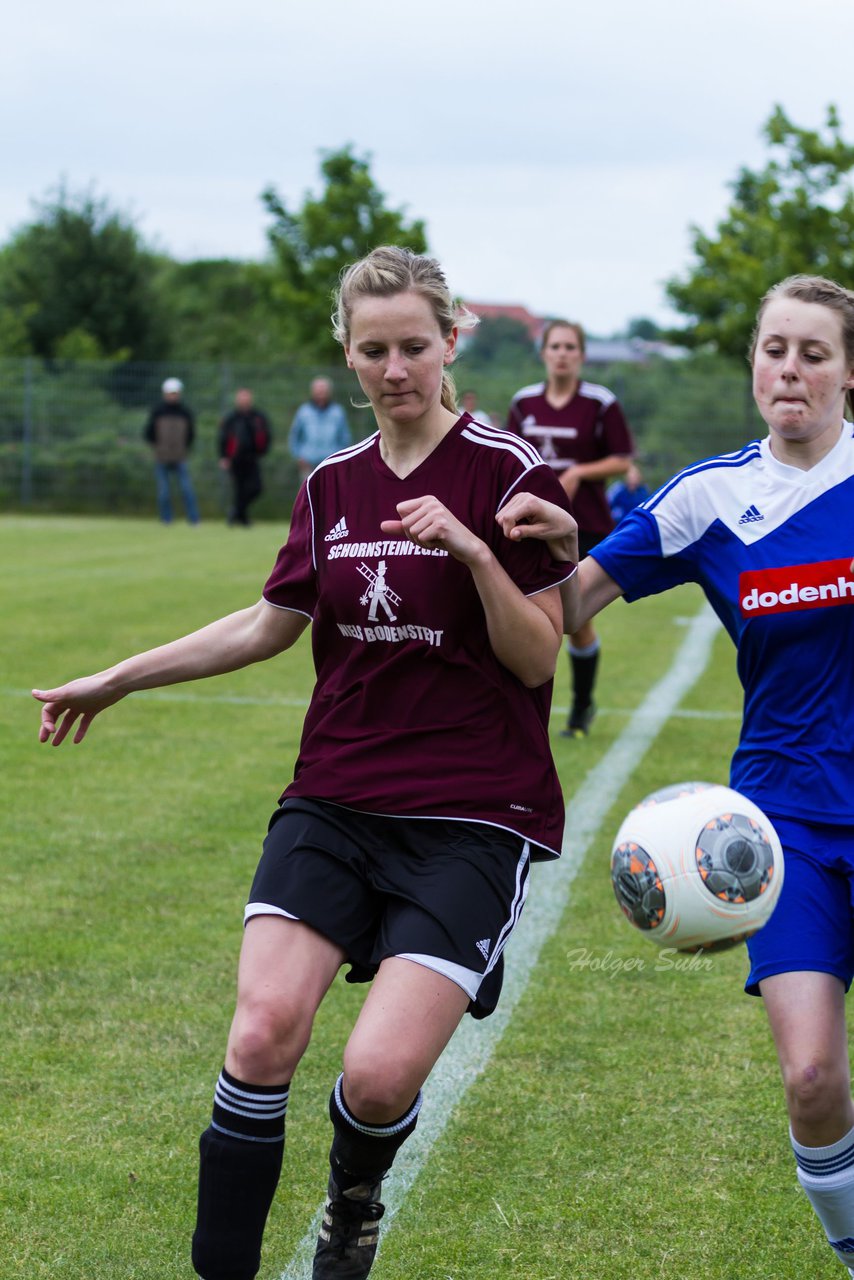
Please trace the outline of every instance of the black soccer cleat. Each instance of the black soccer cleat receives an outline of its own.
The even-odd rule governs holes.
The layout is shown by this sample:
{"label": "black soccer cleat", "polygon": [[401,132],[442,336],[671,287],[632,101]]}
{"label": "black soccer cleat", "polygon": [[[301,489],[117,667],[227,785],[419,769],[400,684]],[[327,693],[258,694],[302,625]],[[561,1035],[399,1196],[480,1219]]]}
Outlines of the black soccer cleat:
{"label": "black soccer cleat", "polygon": [[380,1201],[381,1179],[372,1184],[362,1183],[342,1192],[330,1174],[327,1198],[313,1263],[312,1280],[364,1280],[369,1275],[377,1250],[379,1235],[379,1222],[386,1210]]}
{"label": "black soccer cleat", "polygon": [[591,701],[587,706],[580,708],[574,704],[572,708],[566,728],[561,731],[561,736],[572,738],[583,738],[587,736],[596,713],[595,703]]}

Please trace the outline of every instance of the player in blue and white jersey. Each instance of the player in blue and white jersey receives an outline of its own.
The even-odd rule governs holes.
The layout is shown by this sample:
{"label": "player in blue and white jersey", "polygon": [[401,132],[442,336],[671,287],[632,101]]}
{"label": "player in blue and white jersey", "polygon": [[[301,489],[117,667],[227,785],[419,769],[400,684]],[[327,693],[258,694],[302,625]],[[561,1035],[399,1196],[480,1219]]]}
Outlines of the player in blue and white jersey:
{"label": "player in blue and white jersey", "polygon": [[[781,836],[787,862],[781,899],[769,923],[747,943],[751,964],[746,990],[763,998],[781,1066],[798,1175],[837,1257],[854,1273],[854,1121],[844,1003],[854,972],[854,508],[854,425],[845,416],[846,398],[854,387],[854,293],[820,277],[794,276],[773,287],[760,305],[751,351],[754,398],[770,433],[738,451],[701,461],[678,474],[632,514],[580,564],[577,575],[563,586],[566,631],[573,631],[620,595],[632,601],[685,582],[698,582],[737,647],[737,667],[744,690],[743,725],[731,769],[731,785],[767,811]],[[576,531],[566,515],[520,493],[498,515],[508,537],[546,537],[554,552],[574,559]]]}

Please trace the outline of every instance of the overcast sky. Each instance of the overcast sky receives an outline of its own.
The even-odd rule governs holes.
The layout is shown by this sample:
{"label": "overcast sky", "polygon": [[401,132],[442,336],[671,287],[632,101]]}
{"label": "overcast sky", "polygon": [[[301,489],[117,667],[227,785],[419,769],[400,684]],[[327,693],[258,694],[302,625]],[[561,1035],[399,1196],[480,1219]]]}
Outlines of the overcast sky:
{"label": "overcast sky", "polygon": [[64,178],[74,192],[89,187],[133,217],[148,242],[180,258],[263,255],[267,222],[258,194],[272,183],[291,208],[318,185],[318,151],[349,144],[372,157],[372,173],[391,204],[425,220],[431,249],[444,263],[452,288],[468,300],[524,303],[536,312],[578,318],[594,333],[609,334],[636,315],[671,322],[662,282],[688,267],[691,223],[711,232],[727,206],[730,182],[741,165],[758,166],[768,155],[759,131],[778,101],[799,126],[818,128],[831,101],[840,109],[845,138],[854,140],[854,4],[849,0],[530,0],[464,0],[414,4],[393,0],[151,0],[142,6],[47,0],[7,12],[0,54],[0,96],[3,123],[0,174],[0,241],[32,216],[32,203]]}

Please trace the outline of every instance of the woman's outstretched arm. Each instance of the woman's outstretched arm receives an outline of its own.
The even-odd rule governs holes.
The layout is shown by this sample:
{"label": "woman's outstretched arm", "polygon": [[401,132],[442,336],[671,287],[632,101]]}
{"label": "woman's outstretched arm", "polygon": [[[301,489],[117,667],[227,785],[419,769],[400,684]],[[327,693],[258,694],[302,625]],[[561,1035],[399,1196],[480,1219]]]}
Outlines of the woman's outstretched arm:
{"label": "woman's outstretched arm", "polygon": [[132,692],[169,685],[229,672],[269,658],[293,645],[310,621],[305,615],[273,606],[262,599],[255,605],[223,617],[199,630],[164,645],[131,657],[103,671],[51,689],[33,689],[32,694],[42,705],[39,741],[59,746],[79,719],[73,742],[82,742],[95,715]]}

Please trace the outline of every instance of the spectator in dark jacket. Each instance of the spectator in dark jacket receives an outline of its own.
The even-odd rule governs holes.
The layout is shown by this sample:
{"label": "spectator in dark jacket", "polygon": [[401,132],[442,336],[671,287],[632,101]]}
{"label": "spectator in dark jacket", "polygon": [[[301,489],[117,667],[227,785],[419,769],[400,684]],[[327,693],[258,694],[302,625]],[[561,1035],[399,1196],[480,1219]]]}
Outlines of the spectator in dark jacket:
{"label": "spectator in dark jacket", "polygon": [[235,394],[235,409],[221,421],[219,432],[220,467],[229,472],[232,483],[232,504],[228,518],[229,525],[250,526],[248,510],[250,505],[263,492],[259,460],[269,449],[271,438],[270,426],[266,415],[254,405],[252,391],[242,387]]}
{"label": "spectator in dark jacket", "polygon": [[145,439],[152,447],[154,452],[159,518],[164,523],[172,523],[171,476],[177,476],[188,522],[193,524],[199,523],[199,514],[187,464],[187,458],[195,437],[195,425],[192,413],[182,401],[183,385],[179,378],[169,377],[162,384],[163,400],[152,410],[143,434]]}

